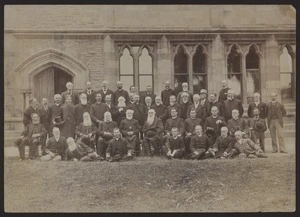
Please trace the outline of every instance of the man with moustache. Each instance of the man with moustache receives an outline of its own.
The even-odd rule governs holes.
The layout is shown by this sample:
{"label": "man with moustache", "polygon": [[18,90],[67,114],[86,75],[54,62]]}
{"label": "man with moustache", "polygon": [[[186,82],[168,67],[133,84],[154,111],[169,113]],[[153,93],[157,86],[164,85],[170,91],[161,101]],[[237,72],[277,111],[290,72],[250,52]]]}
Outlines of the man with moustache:
{"label": "man with moustache", "polygon": [[97,131],[99,139],[97,141],[97,153],[104,158],[105,158],[105,153],[108,146],[109,141],[112,139],[113,139],[113,129],[117,127],[117,123],[113,121],[112,120],[111,113],[108,111],[104,113],[104,120],[100,125]]}
{"label": "man with moustache", "polygon": [[122,134],[123,138],[125,138],[130,144],[130,146],[132,150],[132,154],[139,155],[140,151],[140,144],[139,137],[140,127],[139,122],[135,119],[133,117],[134,111],[131,109],[127,109],[126,112],[126,118],[121,121],[120,126],[120,131]]}
{"label": "man with moustache", "polygon": [[113,105],[111,101],[111,95],[106,95],[105,98],[105,103],[108,107],[109,110],[107,110],[111,113],[112,119],[113,121],[118,122],[118,116],[119,114],[118,107]]}
{"label": "man with moustache", "polygon": [[62,111],[62,118],[64,123],[61,128],[61,135],[66,138],[71,137],[75,137],[76,124],[75,119],[75,107],[72,103],[72,100],[70,95],[67,95],[65,100],[65,104],[61,107]]}
{"label": "man with moustache", "polygon": [[90,111],[91,118],[93,122],[94,123],[99,127],[101,122],[102,122],[104,117],[104,113],[109,110],[109,108],[106,104],[102,102],[102,98],[101,93],[97,93],[96,96],[96,103],[95,103],[91,106]]}
{"label": "man with moustache", "polygon": [[34,113],[39,114],[38,106],[38,102],[36,98],[32,98],[30,99],[29,100],[29,107],[27,108],[26,109],[23,115],[23,123],[25,127],[29,124],[33,122],[32,121],[31,115]]}
{"label": "man with moustache", "polygon": [[38,147],[39,145],[43,145],[44,137],[46,136],[47,132],[45,128],[41,123],[40,125],[40,119],[38,114],[34,113],[32,113],[31,118],[32,116],[32,121],[26,126],[24,131],[22,133],[20,138],[19,138],[15,141],[15,145],[18,147],[19,151],[20,160],[25,160],[25,146],[29,146],[29,160],[33,160],[37,159],[39,155],[38,151]]}
{"label": "man with moustache", "polygon": [[79,124],[76,128],[76,132],[75,133],[77,137],[77,140],[80,140],[90,147],[94,150],[95,150],[95,142],[96,138],[95,137],[97,132],[97,128],[95,124],[91,121],[90,115],[88,112],[84,112],[83,115],[83,122]]}
{"label": "man with moustache", "polygon": [[87,96],[87,103],[90,105],[94,104],[96,102],[95,95],[96,92],[94,91],[92,87],[92,83],[89,81],[85,84],[87,84],[87,88],[86,89],[83,93],[85,93]]}
{"label": "man with moustache", "polygon": [[80,98],[80,103],[76,105],[75,106],[75,118],[76,126],[77,126],[81,123],[83,122],[83,115],[85,112],[90,113],[90,108],[92,107],[88,104],[87,103],[87,97],[85,93],[81,93]]}
{"label": "man with moustache", "polygon": [[175,92],[174,90],[170,88],[170,83],[168,79],[165,83],[165,88],[161,93],[161,97],[163,105],[168,106],[170,105],[170,96],[173,95],[175,96]]}
{"label": "man with moustache", "polygon": [[125,90],[123,90],[123,83],[121,81],[117,81],[117,90],[113,92],[112,97],[112,101],[114,105],[118,105],[118,100],[120,96],[121,98],[121,96],[125,98],[125,104],[128,105],[130,101],[128,92]]}
{"label": "man with moustache", "polygon": [[129,105],[134,104],[135,100],[134,102],[134,95],[136,94],[132,93],[129,93],[129,98],[130,100]]}
{"label": "man with moustache", "polygon": [[61,103],[64,104],[65,102],[66,96],[69,95],[71,96],[72,101],[73,105],[75,105],[79,103],[79,100],[78,93],[73,90],[73,84],[71,82],[67,82],[66,86],[67,90],[61,93]]}
{"label": "man with moustache", "polygon": [[182,101],[181,94],[183,93],[187,93],[188,95],[188,99],[189,103],[193,103],[193,95],[188,89],[188,84],[187,82],[183,82],[182,85],[182,90],[177,96],[177,103],[181,103]]}
{"label": "man with moustache", "polygon": [[49,107],[50,111],[51,122],[50,123],[50,130],[49,137],[52,137],[53,135],[53,127],[57,127],[61,129],[61,125],[54,120],[61,118],[62,120],[62,112],[61,105],[62,107],[61,100],[61,96],[60,94],[56,94],[55,96],[54,94],[54,103]]}
{"label": "man with moustache", "polygon": [[49,138],[46,145],[46,152],[47,154],[41,157],[41,161],[59,161],[64,159],[65,157],[65,152],[67,148],[66,138],[62,136],[61,136],[59,128],[55,127],[53,129],[53,137]]}
{"label": "man with moustache", "polygon": [[228,81],[226,80],[222,80],[221,85],[222,85],[222,89],[220,90],[219,95],[218,102],[225,103],[223,102],[227,100],[227,93],[229,89],[228,85]]}
{"label": "man with moustache", "polygon": [[159,155],[160,153],[161,146],[160,141],[162,136],[163,130],[164,132],[162,120],[158,118],[157,119],[156,114],[154,109],[150,109],[148,112],[147,120],[144,124],[142,131],[144,135],[142,146],[143,150],[143,156],[148,156]]}
{"label": "man with moustache", "polygon": [[254,109],[258,108],[257,109],[259,110],[259,114],[260,118],[265,119],[267,117],[268,113],[268,109],[267,104],[261,101],[260,93],[256,92],[253,94],[254,102],[250,103],[248,107],[248,116],[249,118],[253,118],[254,116]]}
{"label": "man with moustache", "polygon": [[171,118],[171,111],[174,107],[178,112],[179,110],[179,104],[177,103],[175,95],[171,95],[170,98],[170,103],[168,107],[167,108],[167,119]]}
{"label": "man with moustache", "polygon": [[186,120],[188,116],[187,112],[192,103],[188,101],[188,97],[189,97],[188,93],[184,92],[181,95],[182,101],[181,99],[181,103],[179,103],[179,114],[178,116],[184,120]]}
{"label": "man with moustache", "polygon": [[163,105],[162,102],[161,98],[160,96],[156,96],[155,99],[155,104],[150,107],[155,110],[155,114],[157,118],[161,119],[164,124],[167,118],[167,106]]}
{"label": "man with moustache", "polygon": [[108,83],[105,79],[102,83],[102,89],[101,89],[96,93],[100,93],[102,97],[102,101],[104,104],[106,96],[109,95],[113,95],[113,91],[107,88],[108,84]]}
{"label": "man with moustache", "polygon": [[249,136],[249,130],[247,122],[245,119],[240,117],[239,115],[239,111],[235,109],[233,109],[232,112],[232,117],[228,122],[227,126],[231,135],[233,136],[235,135],[234,133],[239,130],[243,132],[245,138]]}
{"label": "man with moustache", "polygon": [[221,127],[226,126],[226,123],[224,118],[220,116],[219,115],[219,111],[217,106],[213,106],[211,109],[211,116],[206,118],[203,129],[210,140],[211,144],[214,144],[218,136],[220,136],[221,131]]}
{"label": "man with moustache", "polygon": [[146,112],[147,112],[151,109],[152,103],[152,98],[150,96],[146,96],[145,99]]}
{"label": "man with moustache", "polygon": [[239,100],[234,98],[235,94],[233,90],[229,89],[227,92],[227,100],[224,101],[224,116],[226,123],[230,118],[231,120],[232,114],[232,110],[234,110],[234,109],[238,110],[240,115],[242,116],[244,112],[244,109],[241,101]]}

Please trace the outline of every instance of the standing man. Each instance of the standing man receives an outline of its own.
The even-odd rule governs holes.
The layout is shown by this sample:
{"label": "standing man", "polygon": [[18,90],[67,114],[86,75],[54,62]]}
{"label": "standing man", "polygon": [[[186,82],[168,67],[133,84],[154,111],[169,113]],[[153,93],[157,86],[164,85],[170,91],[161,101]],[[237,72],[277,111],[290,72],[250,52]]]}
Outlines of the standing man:
{"label": "standing man", "polygon": [[96,103],[95,103],[91,106],[90,111],[91,118],[93,122],[94,123],[99,127],[101,122],[102,122],[104,117],[104,113],[107,111],[109,111],[109,107],[104,103],[102,102],[102,98],[101,93],[97,93],[96,96]]}
{"label": "standing man", "polygon": [[227,100],[227,93],[229,89],[228,85],[228,81],[226,80],[222,80],[221,84],[222,88],[219,93],[218,103],[219,102],[224,103],[225,100]]}
{"label": "standing man", "polygon": [[76,123],[75,120],[75,107],[72,103],[72,100],[70,95],[67,95],[66,97],[65,104],[61,107],[62,109],[62,118],[64,122],[61,129],[61,135],[66,138],[70,137],[75,138]]}
{"label": "standing man", "polygon": [[286,151],[285,144],[283,136],[283,118],[286,114],[286,110],[284,107],[284,105],[277,102],[277,94],[275,93],[271,93],[271,101],[268,105],[268,113],[267,118],[268,126],[270,130],[270,134],[272,139],[272,143],[273,153],[277,153],[278,151],[278,147],[276,137],[277,137],[276,133],[276,131],[278,135],[279,147],[281,153],[287,153]]}
{"label": "standing man", "polygon": [[191,114],[190,113],[191,110],[195,110],[196,114],[196,117],[202,119],[203,117],[202,111],[202,107],[200,105],[200,98],[199,94],[194,94],[193,97],[193,104],[190,105],[188,109],[187,114]]}
{"label": "standing man", "polygon": [[147,111],[147,106],[146,108],[145,104],[140,103],[140,98],[138,94],[134,95],[134,103],[129,106],[128,108],[132,110],[133,110],[133,118],[138,121],[140,126],[143,126],[145,121],[147,117],[148,112]]}
{"label": "standing man", "polygon": [[56,94],[55,96],[54,94],[54,103],[49,107],[50,111],[51,122],[50,123],[50,132],[49,137],[52,137],[53,135],[53,131],[52,131],[54,126],[59,127],[61,127],[61,125],[57,125],[57,122],[56,124],[55,120],[60,118],[62,119],[61,99],[61,95],[60,94]]}
{"label": "standing man", "polygon": [[147,85],[146,90],[147,91],[143,94],[141,94],[141,101],[144,105],[145,103],[145,99],[148,95],[151,99],[151,105],[154,104],[156,95],[154,94],[152,89],[152,85]]}
{"label": "standing man", "polygon": [[242,131],[244,135],[248,135],[249,131],[248,125],[246,120],[245,119],[240,117],[239,112],[237,109],[233,109],[235,110],[232,110],[232,119],[229,120],[227,126],[231,135],[234,136],[236,131]]}
{"label": "standing man", "polygon": [[112,97],[113,106],[114,105],[118,105],[118,100],[120,96],[121,98],[121,96],[125,98],[125,102],[127,106],[128,105],[130,101],[129,95],[127,91],[122,89],[123,87],[123,83],[121,81],[117,81],[117,90],[113,92]]}
{"label": "standing man", "polygon": [[152,98],[150,96],[146,96],[145,99],[145,103],[147,111],[147,113],[149,109],[150,111],[152,104]]}
{"label": "standing man", "polygon": [[[15,145],[18,147],[19,151],[20,160],[25,160],[25,146],[29,146],[29,160],[33,160],[37,159],[39,155],[38,150],[38,146],[41,145],[43,146],[44,137],[45,137],[47,133],[45,127],[41,124],[40,123],[40,119],[38,114],[34,113],[32,113],[32,123],[30,123],[26,126],[24,131],[22,133],[20,138],[19,138],[15,141]],[[42,150],[44,149],[43,147]]]}
{"label": "standing man", "polygon": [[155,114],[157,118],[161,119],[164,124],[167,118],[167,106],[163,105],[162,102],[161,98],[160,96],[156,96],[155,99],[155,104],[150,107],[155,110]]}
{"label": "standing man", "polygon": [[113,121],[118,122],[118,116],[119,114],[118,107],[113,105],[111,101],[111,95],[106,95],[105,98],[105,103],[108,107],[109,110],[107,110],[111,113],[112,119]]}
{"label": "standing man", "polygon": [[260,94],[257,92],[255,92],[253,96],[254,98],[254,102],[250,104],[249,103],[248,112],[248,116],[249,118],[253,118],[254,116],[254,110],[256,107],[259,111],[259,114],[260,118],[265,119],[267,116],[268,112],[268,108],[266,103],[262,102],[261,101]]}
{"label": "standing man", "polygon": [[193,103],[193,95],[188,89],[188,84],[187,82],[183,82],[182,85],[182,90],[177,96],[177,103],[181,103],[182,101],[181,94],[185,92],[187,93],[189,97],[188,96],[188,101],[191,103]]}
{"label": "standing man", "polygon": [[217,107],[219,111],[219,115],[223,117],[224,117],[224,104],[220,102],[217,101],[217,94],[215,93],[211,93],[209,97],[209,101],[210,105],[209,113],[211,113],[211,109],[213,106],[217,106]]}
{"label": "standing man", "polygon": [[129,93],[133,93],[134,95],[139,93],[136,91],[136,87],[132,85],[132,86],[129,87]]}
{"label": "standing man", "polygon": [[29,124],[32,123],[31,115],[34,113],[39,113],[38,108],[38,102],[36,98],[33,98],[29,99],[29,107],[27,108],[26,109],[23,115],[23,123],[25,127]]}
{"label": "standing man", "polygon": [[76,126],[77,126],[81,123],[83,122],[83,115],[85,112],[90,113],[90,107],[92,107],[88,104],[87,103],[87,95],[85,93],[81,93],[80,98],[80,103],[76,105],[75,106],[75,118]]}
{"label": "standing man", "polygon": [[168,79],[165,83],[165,89],[161,92],[161,96],[162,102],[165,106],[169,106],[170,104],[170,97],[171,95],[175,95],[175,91],[174,90],[170,88],[170,83]]}
{"label": "standing man", "polygon": [[72,101],[73,105],[75,105],[79,103],[79,100],[78,93],[73,90],[73,84],[71,82],[67,82],[66,86],[67,90],[61,93],[61,103],[64,104],[65,102],[66,96],[69,95],[71,96]]}
{"label": "standing man", "polygon": [[230,88],[227,92],[227,100],[224,101],[224,116],[226,123],[232,116],[232,112],[234,109],[238,110],[241,117],[243,116],[244,110],[242,103],[240,100],[234,98],[235,94],[233,90],[231,89]]}
{"label": "standing man", "polygon": [[95,97],[95,92],[92,87],[92,84],[89,80],[87,83],[87,89],[82,93],[86,93],[87,97],[87,103],[90,105],[94,104],[96,102]]}
{"label": "standing man", "polygon": [[210,105],[207,99],[207,90],[205,89],[201,89],[200,92],[200,105],[202,112],[201,112],[202,114],[201,119],[204,120],[209,116],[210,116]]}
{"label": "standing man", "polygon": [[171,95],[170,98],[170,103],[168,107],[167,108],[167,119],[171,118],[171,110],[173,109],[177,109],[175,110],[179,111],[179,105],[176,101],[176,97],[175,95]]}
{"label": "standing man", "polygon": [[107,88],[108,83],[105,79],[102,83],[102,89],[101,89],[97,92],[100,93],[102,97],[102,101],[104,104],[105,100],[105,97],[108,95],[112,95],[113,93],[113,91]]}
{"label": "standing man", "polygon": [[188,93],[184,92],[181,95],[181,103],[179,103],[179,114],[178,116],[184,120],[186,120],[188,117],[188,113],[189,107],[190,107],[192,103],[187,100],[189,100],[189,96]]}
{"label": "standing man", "polygon": [[38,112],[40,115],[40,123],[43,124],[47,132],[45,136],[44,135],[44,140],[42,146],[42,155],[45,155],[44,148],[46,146],[47,134],[50,137],[51,132],[50,134],[51,128],[50,130],[51,121],[51,117],[50,110],[48,104],[48,100],[45,98],[43,98],[42,101],[40,108],[38,108]]}

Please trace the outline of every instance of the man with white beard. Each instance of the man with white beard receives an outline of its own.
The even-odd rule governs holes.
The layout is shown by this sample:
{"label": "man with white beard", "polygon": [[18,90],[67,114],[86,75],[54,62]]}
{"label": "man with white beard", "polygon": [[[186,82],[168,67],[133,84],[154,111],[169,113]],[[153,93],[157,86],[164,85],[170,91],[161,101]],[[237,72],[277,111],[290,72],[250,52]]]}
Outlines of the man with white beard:
{"label": "man with white beard", "polygon": [[112,105],[111,99],[111,95],[106,95],[105,98],[105,103],[108,107],[109,111],[111,114],[113,121],[118,122],[118,117],[119,113],[118,108],[117,106]]}
{"label": "man with white beard", "polygon": [[146,96],[145,98],[146,112],[147,112],[151,109],[152,103],[152,98],[150,96]]}
{"label": "man with white beard", "polygon": [[160,141],[162,136],[163,130],[163,124],[161,120],[162,119],[157,118],[155,114],[155,110],[151,108],[148,112],[148,116],[143,128],[144,137],[142,145],[143,149],[143,155],[146,156],[152,156],[155,154],[159,154],[161,147]]}
{"label": "man with white beard", "polygon": [[184,92],[181,95],[181,103],[179,103],[179,112],[178,116],[184,120],[186,120],[188,118],[188,114],[187,112],[192,103],[188,101],[188,97],[189,97],[188,93]]}
{"label": "man with white beard", "polygon": [[88,112],[85,112],[83,115],[83,122],[79,124],[76,128],[76,132],[75,133],[77,137],[77,141],[78,139],[80,140],[90,147],[95,150],[95,137],[97,130],[96,124],[92,123],[90,116]]}
{"label": "man with white beard", "polygon": [[112,139],[113,139],[113,129],[117,127],[117,123],[113,121],[112,120],[111,113],[107,111],[107,112],[104,113],[104,120],[100,125],[97,132],[99,137],[98,141],[97,142],[97,152],[100,156],[105,157],[106,150],[108,146],[109,141]]}
{"label": "man with white beard", "polygon": [[242,116],[244,112],[244,109],[241,101],[239,100],[234,98],[235,94],[234,90],[230,89],[227,92],[227,100],[224,101],[224,117],[226,122],[230,119],[231,119],[232,114],[232,110],[236,109],[237,110],[239,111],[240,116]]}
{"label": "man with white beard", "polygon": [[118,99],[117,109],[118,111],[118,115],[117,113],[116,118],[118,125],[120,124],[121,120],[123,120],[125,117],[126,116],[125,113],[127,109],[126,103],[125,102],[125,98],[121,96]]}
{"label": "man with white beard", "polygon": [[55,122],[55,118],[56,119],[60,117],[61,118],[63,114],[62,113],[61,95],[59,94],[55,94],[54,97],[54,103],[49,106],[50,114],[50,119],[51,119],[50,123],[49,134],[49,138],[53,136],[53,127],[57,127],[61,129],[61,126],[63,125],[59,125]]}
{"label": "man with white beard", "polygon": [[235,135],[234,133],[239,130],[243,132],[244,136],[245,137],[247,138],[248,137],[249,129],[247,122],[244,118],[239,117],[239,111],[237,109],[233,109],[235,110],[232,110],[232,119],[231,119],[228,121],[227,126],[231,135],[233,136]]}
{"label": "man with white beard", "polygon": [[188,84],[187,82],[183,82],[182,85],[182,90],[177,96],[177,103],[181,103],[182,101],[182,99],[181,94],[183,93],[187,93],[189,97],[188,98],[189,103],[193,103],[193,95],[188,89]]}
{"label": "man with white beard", "polygon": [[80,96],[80,103],[75,106],[75,120],[77,127],[82,121],[83,123],[83,113],[88,112],[86,113],[90,113],[90,106],[91,105],[87,104],[87,95],[84,93],[83,92]]}
{"label": "man with white beard", "polygon": [[133,115],[134,111],[131,109],[127,109],[126,112],[126,118],[121,121],[120,126],[120,131],[124,138],[129,142],[131,147],[134,154],[139,154],[140,150],[139,141],[139,137],[140,127],[139,123],[135,118],[134,120]]}
{"label": "man with white beard", "polygon": [[152,107],[150,108],[155,110],[155,114],[157,118],[161,119],[164,124],[167,118],[167,106],[166,106],[162,104],[162,100],[160,96],[156,96],[155,99],[155,104],[151,106]]}

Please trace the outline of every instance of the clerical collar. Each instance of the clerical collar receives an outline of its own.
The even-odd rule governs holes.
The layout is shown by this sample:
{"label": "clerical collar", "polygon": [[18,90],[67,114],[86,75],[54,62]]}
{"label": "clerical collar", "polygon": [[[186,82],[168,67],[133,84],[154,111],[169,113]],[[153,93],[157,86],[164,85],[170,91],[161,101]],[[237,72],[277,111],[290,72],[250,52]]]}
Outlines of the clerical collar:
{"label": "clerical collar", "polygon": [[234,120],[238,120],[240,118],[238,117],[236,118],[231,118]]}
{"label": "clerical collar", "polygon": [[178,138],[178,135],[174,137],[173,135],[173,138],[176,139]]}
{"label": "clerical collar", "polygon": [[123,91],[121,90],[123,89],[118,89],[119,92]]}
{"label": "clerical collar", "polygon": [[60,137],[55,137],[56,142],[58,142],[59,138]]}
{"label": "clerical collar", "polygon": [[217,99],[216,101],[212,102],[213,103],[217,103]]}
{"label": "clerical collar", "polygon": [[259,100],[258,102],[254,102],[257,107],[260,102]]}
{"label": "clerical collar", "polygon": [[101,101],[95,103],[100,104],[101,104]]}
{"label": "clerical collar", "polygon": [[176,119],[178,117],[176,116],[177,117],[172,117],[172,119]]}
{"label": "clerical collar", "polygon": [[214,115],[216,116],[212,115],[213,118],[217,118],[218,116],[219,115]]}
{"label": "clerical collar", "polygon": [[59,106],[61,104],[59,103],[55,103],[56,106]]}
{"label": "clerical collar", "polygon": [[47,106],[43,106],[43,107],[46,111],[48,108],[48,104]]}
{"label": "clerical collar", "polygon": [[241,144],[242,144],[243,139],[241,138],[241,139],[237,141]]}
{"label": "clerical collar", "polygon": [[115,138],[115,140],[119,140],[121,138]]}

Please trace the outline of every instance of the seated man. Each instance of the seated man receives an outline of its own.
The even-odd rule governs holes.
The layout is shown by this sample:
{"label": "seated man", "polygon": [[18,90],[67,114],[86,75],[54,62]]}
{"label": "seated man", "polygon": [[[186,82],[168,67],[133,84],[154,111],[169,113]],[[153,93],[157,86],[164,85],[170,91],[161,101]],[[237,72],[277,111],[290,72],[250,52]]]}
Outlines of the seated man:
{"label": "seated man", "polygon": [[248,121],[249,131],[251,132],[250,135],[251,135],[250,138],[257,144],[259,144],[263,152],[265,152],[265,147],[264,140],[265,136],[264,133],[267,129],[267,127],[265,121],[265,120],[260,117],[260,112],[258,108],[254,108],[253,111],[253,118],[249,118]]}
{"label": "seated man", "polygon": [[246,139],[242,138],[243,134],[243,132],[239,130],[235,132],[235,134],[236,142],[234,146],[235,150],[236,150],[239,157],[246,157],[244,156],[251,157],[256,157],[256,156],[260,158],[267,158],[266,154],[265,156],[259,145],[255,144],[251,139],[247,138]]}
{"label": "seated man", "polygon": [[109,141],[112,139],[113,139],[113,129],[117,127],[117,123],[113,121],[112,120],[111,113],[109,112],[105,112],[104,115],[104,122],[101,123],[98,129],[98,133],[99,137],[97,144],[97,152],[101,157],[105,157],[105,153],[108,146]]}
{"label": "seated man", "polygon": [[95,137],[97,130],[96,124],[92,123],[90,115],[87,111],[83,115],[83,122],[79,124],[76,128],[76,132],[75,133],[77,137],[76,141],[79,139],[94,150],[95,150]]}
{"label": "seated man", "polygon": [[226,127],[222,127],[221,130],[221,135],[217,138],[215,143],[213,146],[213,148],[209,148],[209,152],[213,158],[231,158],[235,153],[236,152],[234,148],[233,150],[234,143],[236,142],[234,138],[230,136],[228,136],[228,128]]}
{"label": "seated man", "polygon": [[155,110],[156,117],[162,120],[162,121],[164,124],[167,118],[167,114],[168,110],[167,111],[167,106],[163,105],[162,102],[161,98],[160,96],[156,96],[155,99],[155,104],[154,104],[150,107]]}
{"label": "seated man", "polygon": [[178,117],[178,111],[174,108],[172,108],[171,111],[171,118],[170,118],[166,121],[165,128],[165,135],[164,135],[162,140],[162,144],[165,144],[167,139],[167,138],[171,136],[171,130],[173,127],[177,127],[179,130],[179,136],[182,137],[184,136],[185,130],[185,124],[183,119]]}
{"label": "seated man", "polygon": [[163,124],[161,119],[157,118],[155,114],[156,114],[154,109],[150,109],[148,112],[148,116],[146,122],[144,123],[143,130],[144,136],[142,145],[143,155],[146,156],[152,156],[155,154],[159,154],[161,147],[160,141],[163,131]]}
{"label": "seated man", "polygon": [[66,140],[68,147],[65,152],[65,160],[80,161],[89,161],[100,160],[104,160],[104,158],[100,156],[91,148],[79,140],[75,143],[74,139],[71,137],[70,137]]}
{"label": "seated man", "polygon": [[129,143],[126,139],[121,137],[120,129],[116,128],[113,131],[114,138],[110,141],[108,147],[106,151],[106,160],[110,161],[108,162],[120,161],[124,161],[132,159],[132,149]]}
{"label": "seated man", "polygon": [[223,117],[219,116],[219,110],[217,106],[213,106],[211,109],[211,116],[206,118],[204,126],[204,130],[206,134],[210,140],[211,144],[214,144],[218,136],[220,136],[221,132],[220,134],[221,127],[226,126],[225,120]]}
{"label": "seated man", "polygon": [[41,157],[41,160],[44,161],[51,161],[51,160],[55,161],[59,161],[65,158],[64,157],[64,156],[67,145],[65,137],[62,136],[61,137],[59,128],[55,127],[53,129],[53,137],[49,138],[49,139],[46,144],[45,151],[47,154]]}
{"label": "seated man", "polygon": [[209,154],[208,150],[211,146],[210,142],[207,136],[202,132],[202,128],[201,125],[196,125],[195,127],[195,131],[196,135],[194,135],[191,139],[190,145],[191,155],[187,157],[191,159],[201,159],[206,158],[210,155]]}
{"label": "seated man", "polygon": [[190,141],[193,135],[194,137],[195,133],[195,127],[196,125],[200,125],[203,126],[203,121],[199,118],[196,117],[197,114],[195,108],[194,110],[193,108],[189,110],[189,118],[185,120],[185,126],[186,132],[184,141],[185,145],[185,150],[187,155],[189,155],[191,153],[190,148]]}
{"label": "seated man", "polygon": [[162,149],[165,156],[170,159],[175,158],[183,158],[185,153],[185,148],[183,139],[179,136],[179,132],[177,127],[173,127],[171,131],[172,136],[167,138],[166,144],[164,145],[163,145]]}
{"label": "seated man", "polygon": [[120,130],[122,134],[122,135],[130,144],[132,150],[132,154],[135,154],[140,151],[140,142],[139,137],[140,127],[139,122],[135,119],[133,117],[134,110],[128,109],[126,111],[126,118],[120,122]]}
{"label": "seated man", "polygon": [[22,133],[20,138],[19,138],[15,141],[15,145],[18,147],[19,151],[20,160],[25,160],[25,146],[29,146],[29,159],[32,160],[37,159],[39,155],[38,148],[39,145],[42,145],[45,135],[46,137],[47,132],[45,128],[41,123],[40,125],[40,119],[38,114],[36,113],[32,113],[31,116],[32,122],[27,125],[25,129]]}
{"label": "seated man", "polygon": [[229,120],[227,126],[229,130],[231,136],[232,136],[236,135],[234,133],[239,130],[243,132],[244,133],[243,137],[248,137],[248,127],[247,122],[244,118],[240,118],[239,115],[239,111],[237,109],[233,109],[232,112],[232,119]]}

